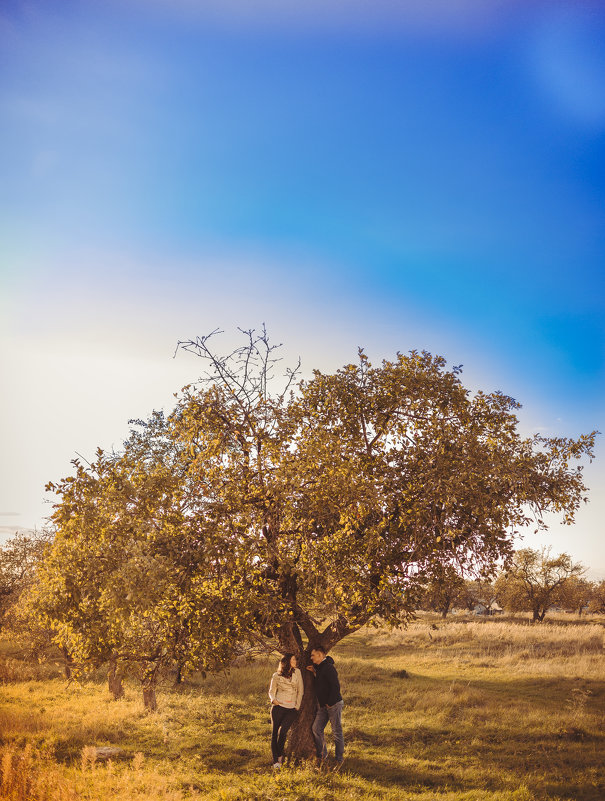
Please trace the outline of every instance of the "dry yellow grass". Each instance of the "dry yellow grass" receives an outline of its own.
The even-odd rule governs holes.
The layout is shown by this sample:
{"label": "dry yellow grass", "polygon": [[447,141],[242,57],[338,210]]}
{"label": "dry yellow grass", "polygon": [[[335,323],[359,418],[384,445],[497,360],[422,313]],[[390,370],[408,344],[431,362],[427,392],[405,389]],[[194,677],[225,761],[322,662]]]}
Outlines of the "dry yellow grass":
{"label": "dry yellow grass", "polygon": [[[160,692],[158,714],[145,715],[136,686],[128,686],[125,699],[113,702],[100,680],[67,687],[60,678],[9,682],[1,686],[2,772],[0,797],[16,801],[92,801],[144,799],[148,801],[261,801],[362,801],[548,801],[602,801],[605,797],[604,743],[605,687],[602,622],[554,621],[547,625],[528,626],[519,621],[460,619],[445,622],[424,615],[405,631],[363,630],[334,649],[345,696],[346,771],[338,775],[318,775],[308,768],[286,768],[278,778],[268,769],[268,723],[266,687],[275,659],[237,667],[227,676],[217,676],[177,689],[166,687]],[[93,745],[122,747],[125,758],[105,763],[94,758]]]}
{"label": "dry yellow grass", "polygon": [[605,645],[605,623],[595,618],[579,621],[567,618],[554,618],[540,625],[531,625],[525,619],[507,620],[492,618],[480,620],[464,617],[442,621],[431,615],[424,615],[403,631],[383,632],[374,636],[373,641],[377,645],[410,647],[422,651],[428,649],[432,655],[440,651],[445,661],[454,660],[460,667],[469,664],[481,667],[506,668],[518,673],[567,677],[575,674],[585,678],[598,678],[603,676],[603,657]]}

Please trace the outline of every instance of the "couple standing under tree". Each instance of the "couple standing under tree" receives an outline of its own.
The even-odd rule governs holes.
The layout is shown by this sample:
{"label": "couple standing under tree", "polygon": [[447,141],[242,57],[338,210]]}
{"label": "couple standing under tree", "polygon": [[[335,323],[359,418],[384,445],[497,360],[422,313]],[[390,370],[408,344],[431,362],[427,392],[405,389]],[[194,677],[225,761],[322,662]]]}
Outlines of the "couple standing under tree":
{"label": "couple standing under tree", "polygon": [[[323,767],[328,756],[324,733],[328,720],[330,721],[335,745],[336,771],[341,768],[344,757],[344,738],[342,728],[342,712],[343,704],[338,676],[333,659],[327,655],[322,647],[318,646],[311,651],[311,665],[306,667],[314,675],[314,687],[318,705],[312,729],[315,744],[318,767]],[[285,654],[281,659],[277,670],[272,677],[268,693],[271,701],[272,737],[271,744],[274,769],[279,769],[283,763],[285,741],[288,731],[296,718],[301,703],[304,690],[302,676],[295,655]]]}

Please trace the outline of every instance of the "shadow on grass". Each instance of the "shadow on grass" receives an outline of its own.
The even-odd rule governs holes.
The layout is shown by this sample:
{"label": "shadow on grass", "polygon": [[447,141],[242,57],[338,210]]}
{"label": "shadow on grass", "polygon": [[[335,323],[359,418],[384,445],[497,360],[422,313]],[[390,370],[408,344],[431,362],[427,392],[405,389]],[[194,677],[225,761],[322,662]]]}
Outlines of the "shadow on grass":
{"label": "shadow on grass", "polygon": [[[579,682],[574,677],[569,679],[512,676],[507,680],[486,677],[469,681],[411,673],[407,678],[396,678],[397,670],[387,670],[372,663],[370,672],[362,659],[348,657],[338,665],[345,691],[344,726],[348,752],[346,770],[386,787],[390,786],[465,791],[484,789],[496,791],[505,783],[511,790],[524,782],[538,798],[572,798],[576,801],[604,801],[605,793],[594,785],[596,772],[600,770],[597,754],[605,751],[605,735],[592,729],[584,730],[570,712],[567,724],[561,715]],[[415,690],[444,708],[433,726],[401,726],[401,718],[389,729],[390,712],[405,715],[405,709],[394,707],[398,687],[405,687],[406,694],[414,695]],[[240,770],[248,761],[227,747],[222,756],[206,755],[212,767]],[[589,712],[596,712],[605,697],[605,681],[587,680],[580,683],[591,690]],[[372,715],[368,730],[378,724],[380,731],[366,730],[359,725],[346,725],[353,711],[362,712],[362,720]],[[549,721],[562,721],[558,730],[538,731],[540,716],[549,726]],[[505,709],[512,722],[508,727],[498,722],[500,709]],[[208,685],[203,692],[220,696],[227,688]],[[238,685],[229,681],[229,694],[238,698]],[[527,723],[523,715],[529,706],[532,710],[531,722]],[[241,695],[243,708],[249,696],[249,686]],[[264,763],[264,757],[252,756],[255,765]],[[391,694],[391,706],[385,706],[385,697]],[[233,707],[231,720],[237,717],[237,709]],[[520,713],[515,717],[514,710],[517,705]],[[481,714],[489,716],[483,724]]]}
{"label": "shadow on grass", "polygon": [[521,779],[539,797],[572,798],[576,801],[604,801],[603,786],[597,788],[589,774],[595,763],[595,754],[605,753],[605,735],[586,732],[578,728],[571,727],[562,731],[544,733],[532,739],[521,729],[504,732],[491,728],[474,732],[475,740],[480,739],[480,745],[473,745],[472,732],[467,732],[467,737],[458,729],[447,730],[426,728],[412,729],[401,728],[376,734],[354,728],[349,731],[347,742],[357,751],[382,749],[418,760],[417,766],[407,768],[375,755],[367,758],[356,756],[347,761],[347,768],[370,780],[386,785],[419,786],[426,789],[438,787],[461,791],[479,789],[497,790],[501,787],[502,777],[507,777],[512,787]]}
{"label": "shadow on grass", "polygon": [[426,790],[438,788],[453,790],[471,790],[485,787],[484,783],[462,779],[451,772],[442,770],[437,772],[433,769],[416,765],[405,766],[394,764],[391,759],[374,757],[368,758],[356,756],[346,759],[346,771],[387,788],[395,787]]}

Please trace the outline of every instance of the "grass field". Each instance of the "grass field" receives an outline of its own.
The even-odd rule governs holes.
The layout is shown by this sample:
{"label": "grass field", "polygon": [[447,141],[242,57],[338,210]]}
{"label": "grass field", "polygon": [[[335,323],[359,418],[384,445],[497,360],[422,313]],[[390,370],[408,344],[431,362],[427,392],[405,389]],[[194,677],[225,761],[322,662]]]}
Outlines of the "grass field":
{"label": "grass field", "polygon": [[[425,615],[404,631],[365,630],[342,642],[332,653],[339,669],[345,703],[343,718],[346,742],[345,769],[339,774],[317,774],[309,767],[285,767],[278,776],[270,772],[267,688],[276,658],[235,668],[227,675],[160,689],[158,713],[145,714],[137,686],[128,686],[125,699],[112,702],[102,678],[68,686],[53,666],[27,665],[6,651],[0,663],[0,729],[2,733],[2,799],[64,801],[113,799],[251,801],[369,799],[429,801],[537,801],[541,799],[605,800],[605,660],[603,650],[604,621],[572,621],[568,618],[529,627],[525,621],[448,619],[447,623]],[[95,761],[93,746],[121,746],[124,755],[107,763]]]}

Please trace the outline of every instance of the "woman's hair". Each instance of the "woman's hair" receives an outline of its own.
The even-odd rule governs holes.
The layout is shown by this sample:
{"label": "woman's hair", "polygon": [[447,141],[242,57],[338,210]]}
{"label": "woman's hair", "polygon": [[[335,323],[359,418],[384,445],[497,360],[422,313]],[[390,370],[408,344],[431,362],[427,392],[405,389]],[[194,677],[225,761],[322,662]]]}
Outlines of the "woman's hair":
{"label": "woman's hair", "polygon": [[294,669],[291,664],[291,660],[294,654],[290,653],[286,653],[281,657],[278,668],[278,672],[287,679],[291,678]]}

